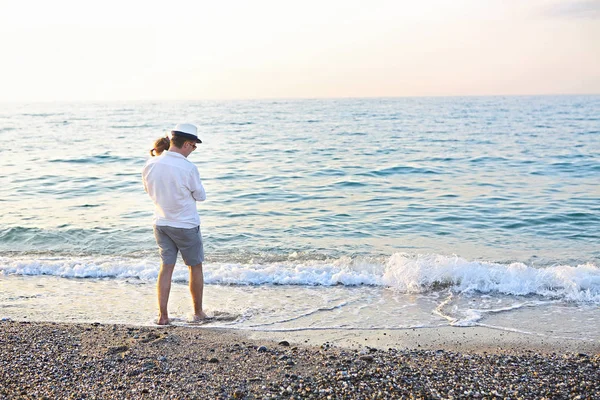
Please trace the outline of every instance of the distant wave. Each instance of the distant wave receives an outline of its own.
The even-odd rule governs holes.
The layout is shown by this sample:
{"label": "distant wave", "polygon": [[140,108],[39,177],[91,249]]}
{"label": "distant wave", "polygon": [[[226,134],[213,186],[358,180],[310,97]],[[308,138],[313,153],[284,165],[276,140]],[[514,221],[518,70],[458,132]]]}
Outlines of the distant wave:
{"label": "distant wave", "polygon": [[406,174],[439,174],[439,172],[430,168],[425,168],[406,166],[393,166],[395,167],[384,168],[373,172],[374,175],[381,176],[401,175]]}
{"label": "distant wave", "polygon": [[143,124],[139,125],[135,124],[124,124],[122,125],[111,125],[110,128],[119,129],[131,129],[148,128],[152,128],[157,127],[156,125],[148,124]]}
{"label": "distant wave", "polygon": [[87,164],[95,164],[114,163],[118,162],[123,163],[142,163],[145,161],[139,157],[123,157],[105,154],[101,155],[97,155],[88,157],[78,158],[70,158],[52,159],[48,162],[57,163],[64,163]]}
{"label": "distant wave", "polygon": [[[151,227],[135,228],[124,230],[116,228],[92,227],[87,229],[75,228],[66,224],[53,229],[44,229],[29,227],[11,227],[0,230],[0,254],[33,253],[48,253],[55,252],[60,248],[60,255],[71,254],[117,254],[130,253],[132,248],[139,251],[154,250],[155,245],[151,238]],[[94,208],[99,205],[83,202],[72,207]]]}
{"label": "distant wave", "polygon": [[[537,268],[520,263],[502,264],[478,261],[469,261],[461,258],[438,255],[412,255],[397,253],[388,258],[376,261],[346,257],[324,260],[294,259],[293,255],[287,261],[256,263],[224,262],[206,263],[205,282],[209,284],[226,285],[249,285],[350,286],[366,285],[387,287],[405,293],[422,293],[434,290],[449,289],[458,294],[483,293],[496,293],[521,296],[537,295],[545,298],[576,302],[600,304],[600,268],[590,263],[575,266],[565,265]],[[0,274],[33,275],[49,275],[70,278],[102,278],[155,280],[158,273],[158,260],[152,259],[117,257],[61,257],[19,256],[15,257],[0,257]],[[176,268],[174,276],[175,281],[187,282],[188,277],[187,268]]]}
{"label": "distant wave", "polygon": [[21,114],[22,116],[39,117],[45,117],[54,116],[65,115],[64,111],[59,113],[25,113]]}

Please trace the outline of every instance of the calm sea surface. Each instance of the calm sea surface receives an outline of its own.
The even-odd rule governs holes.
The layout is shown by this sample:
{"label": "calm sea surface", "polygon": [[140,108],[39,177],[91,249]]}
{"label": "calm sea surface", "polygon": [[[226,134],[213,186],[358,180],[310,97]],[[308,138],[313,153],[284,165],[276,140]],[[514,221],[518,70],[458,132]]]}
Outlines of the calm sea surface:
{"label": "calm sea surface", "polygon": [[[207,201],[199,204],[205,247],[206,304],[217,315],[226,315],[220,325],[242,329],[286,330],[335,329],[404,329],[417,326],[480,325],[593,340],[599,340],[600,278],[600,96],[401,98],[316,100],[37,104],[0,104],[0,272],[0,317],[13,319],[150,323],[155,313],[154,288],[159,262],[151,228],[153,207],[141,184],[140,173],[154,140],[180,122],[197,123],[203,143],[189,158],[198,167],[207,192]],[[187,269],[182,265],[175,271],[174,313],[183,316],[188,312]],[[564,316],[573,319],[567,329]]]}

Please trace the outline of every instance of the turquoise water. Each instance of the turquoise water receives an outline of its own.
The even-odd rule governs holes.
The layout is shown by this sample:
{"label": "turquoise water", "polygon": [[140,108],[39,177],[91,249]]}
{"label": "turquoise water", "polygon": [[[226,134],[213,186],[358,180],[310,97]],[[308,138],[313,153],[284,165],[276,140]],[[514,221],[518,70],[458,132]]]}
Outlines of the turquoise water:
{"label": "turquoise water", "polygon": [[301,251],[319,256],[362,255],[388,255],[397,252],[452,254],[495,261],[520,261],[541,264],[596,262],[600,259],[600,158],[600,97],[492,97],[488,98],[442,98],[111,104],[3,105],[0,119],[2,143],[21,142],[1,149],[2,225],[0,232],[0,251],[73,252],[79,254],[129,254],[155,250],[150,225],[151,205],[140,184],[140,172],[152,141],[181,120],[198,123],[204,144],[190,157],[198,166],[210,198],[200,209],[207,238],[208,257],[216,260],[263,255],[275,257]]}
{"label": "turquoise water", "polygon": [[[156,280],[158,261],[151,227],[152,205],[142,187],[139,175],[153,141],[179,122],[197,123],[203,144],[189,157],[198,167],[207,191],[207,201],[199,205],[207,258],[205,268],[207,282],[215,290],[244,286],[280,291],[280,284],[302,291],[321,286],[325,300],[313,307],[330,306],[334,288],[394,291],[435,297],[436,307],[423,306],[422,324],[430,324],[431,314],[440,316],[439,323],[478,323],[466,301],[469,296],[493,296],[501,308],[528,303],[532,295],[546,307],[548,300],[584,307],[598,307],[600,297],[600,96],[546,96],[538,97],[392,98],[371,99],[42,104],[3,104],[0,108],[0,203],[0,280],[51,275],[63,279],[82,278],[87,286],[104,279],[141,285]],[[397,304],[381,293],[356,301],[401,309],[406,299]],[[446,289],[461,303],[457,310],[433,313],[446,298]],[[30,310],[17,291],[4,297],[5,311],[16,305]],[[184,267],[174,277],[183,284],[188,280]],[[237,303],[235,314],[246,315],[243,305]],[[3,312],[15,318],[22,314]]]}

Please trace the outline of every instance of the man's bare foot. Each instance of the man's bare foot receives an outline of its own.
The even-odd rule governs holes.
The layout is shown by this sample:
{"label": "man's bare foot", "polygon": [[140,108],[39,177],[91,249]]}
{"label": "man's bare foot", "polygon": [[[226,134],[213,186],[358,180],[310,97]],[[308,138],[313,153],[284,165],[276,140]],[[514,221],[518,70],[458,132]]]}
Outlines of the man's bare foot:
{"label": "man's bare foot", "polygon": [[212,319],[212,317],[209,317],[206,313],[202,312],[199,314],[194,314],[192,318],[192,322],[200,322]]}
{"label": "man's bare foot", "polygon": [[168,317],[162,318],[164,317],[159,317],[156,323],[158,324],[156,325],[169,325],[170,323],[170,321]]}

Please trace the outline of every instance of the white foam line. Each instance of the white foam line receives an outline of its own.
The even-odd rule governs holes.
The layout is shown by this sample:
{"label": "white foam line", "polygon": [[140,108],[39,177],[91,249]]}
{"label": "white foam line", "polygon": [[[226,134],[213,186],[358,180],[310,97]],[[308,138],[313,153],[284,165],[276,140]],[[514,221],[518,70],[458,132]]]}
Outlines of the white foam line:
{"label": "white foam line", "polygon": [[474,309],[472,310],[486,314],[492,314],[506,312],[511,311],[517,309],[529,307],[535,307],[560,303],[557,299],[552,301],[534,301],[526,302],[505,307],[496,309]]}
{"label": "white foam line", "polygon": [[419,329],[436,328],[448,326],[449,325],[444,324],[442,325],[419,325],[403,327],[373,327],[369,328],[353,327],[338,326],[316,327],[304,327],[288,328],[266,329],[256,329],[256,327],[240,327],[236,329],[242,330],[266,332],[291,332],[314,331],[324,331],[328,330],[345,331],[402,331],[414,329]]}
{"label": "white foam line", "polygon": [[448,295],[446,299],[444,300],[437,306],[433,312],[434,314],[439,316],[447,320],[451,326],[453,324],[459,320],[448,315],[443,312],[443,308],[453,300],[453,294],[451,290],[448,290]]}
{"label": "white foam line", "polygon": [[321,307],[303,314],[302,314],[285,319],[267,323],[252,325],[250,327],[270,326],[272,325],[289,322],[301,319],[315,314],[324,311],[330,311],[341,308],[354,302],[343,302],[343,303],[330,307]]}
{"label": "white foam line", "polygon": [[558,303],[561,302],[557,300],[552,301],[534,301],[526,302],[505,307],[501,308],[493,309],[468,309],[467,311],[475,315],[470,318],[472,319],[466,318],[460,319],[456,319],[455,322],[451,323],[452,326],[465,327],[477,325],[479,321],[483,319],[486,314],[496,314],[505,312],[509,312],[515,310],[528,307],[536,307]]}

